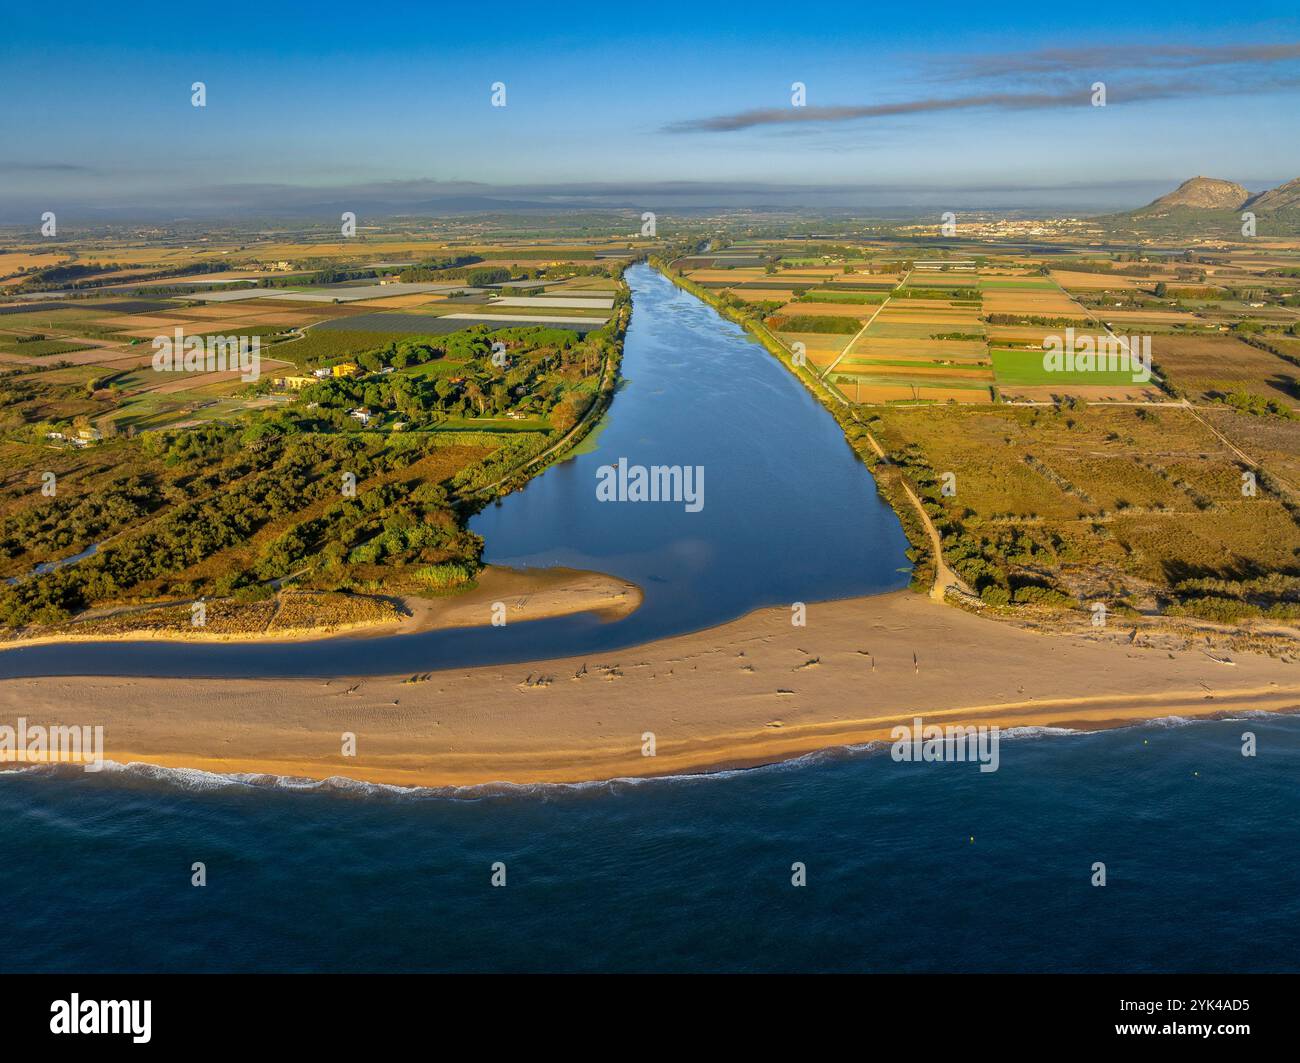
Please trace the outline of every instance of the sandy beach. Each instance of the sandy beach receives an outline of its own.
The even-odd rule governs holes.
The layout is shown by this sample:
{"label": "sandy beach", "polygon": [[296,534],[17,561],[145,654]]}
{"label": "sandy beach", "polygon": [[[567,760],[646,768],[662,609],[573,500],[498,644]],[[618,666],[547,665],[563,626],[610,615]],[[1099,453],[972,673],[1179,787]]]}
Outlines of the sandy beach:
{"label": "sandy beach", "polygon": [[[55,643],[130,641],[230,642],[293,642],[341,636],[373,637],[415,633],[437,629],[487,626],[493,623],[495,605],[503,605],[505,622],[514,623],[591,612],[606,620],[619,619],[641,606],[643,591],[633,583],[602,573],[564,568],[518,570],[489,565],[480,572],[472,589],[440,597],[403,596],[387,599],[398,604],[403,614],[399,618],[359,623],[319,623],[314,626],[278,627],[271,630],[224,631],[190,625],[187,611],[182,622],[165,626],[156,618],[164,611],[188,610],[188,602],[151,608],[124,608],[86,613],[86,620],[62,626],[53,634],[32,633],[0,641],[0,649]],[[131,617],[130,629],[107,631],[93,621]]]}
{"label": "sandy beach", "polygon": [[[565,782],[707,771],[768,763],[829,747],[888,739],[891,728],[920,716],[927,722],[1096,729],[1161,717],[1217,716],[1300,709],[1300,667],[1269,656],[1230,652],[1188,640],[1176,649],[1032,632],[981,618],[905,592],[809,606],[806,628],[791,626],[789,609],[762,609],[724,626],[599,656],[378,678],[185,681],[143,678],[28,678],[0,681],[0,720],[103,725],[108,760],[312,778],[344,777],[408,786]],[[343,733],[356,734],[356,756],[342,756]],[[642,755],[646,732],[654,733],[656,756]]]}

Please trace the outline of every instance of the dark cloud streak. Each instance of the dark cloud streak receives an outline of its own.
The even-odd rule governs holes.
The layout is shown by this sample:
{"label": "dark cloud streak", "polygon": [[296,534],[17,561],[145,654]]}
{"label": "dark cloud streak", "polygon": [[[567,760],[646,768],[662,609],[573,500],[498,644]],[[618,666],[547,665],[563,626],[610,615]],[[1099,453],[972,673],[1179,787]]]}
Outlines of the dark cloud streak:
{"label": "dark cloud streak", "polygon": [[[737,131],[759,127],[810,124],[830,124],[867,119],[970,110],[1019,111],[1091,107],[1091,82],[1081,82],[1077,88],[1052,92],[988,92],[952,97],[936,97],[905,101],[857,106],[815,106],[766,108],[673,123],[662,128],[662,132],[675,134]],[[1107,105],[1284,90],[1289,91],[1300,85],[1300,77],[1276,77],[1247,84],[1208,86],[1201,80],[1171,80],[1139,83],[1107,82]]]}
{"label": "dark cloud streak", "polygon": [[1244,66],[1252,68],[1300,59],[1300,43],[1203,46],[1185,44],[1058,47],[1022,52],[973,56],[949,56],[937,61],[942,68],[945,79],[954,80],[1034,74],[1048,74],[1082,70],[1097,71],[1160,69],[1190,69],[1221,66]]}

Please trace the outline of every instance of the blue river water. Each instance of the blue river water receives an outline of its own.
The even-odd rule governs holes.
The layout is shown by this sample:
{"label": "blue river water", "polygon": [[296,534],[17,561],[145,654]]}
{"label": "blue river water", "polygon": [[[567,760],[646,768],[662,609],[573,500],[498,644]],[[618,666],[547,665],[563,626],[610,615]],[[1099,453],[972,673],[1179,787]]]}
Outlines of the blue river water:
{"label": "blue river water", "polygon": [[[569,618],[377,638],[340,638],[281,644],[97,643],[34,646],[0,652],[0,677],[65,674],[188,676],[317,676],[387,674],[552,657],[618,648],[723,623],[763,606],[844,598],[905,587],[910,569],[902,529],[833,419],[791,375],[741,329],[646,265],[628,270],[634,309],[625,344],[622,386],[592,445],[473,518],[471,529],[484,536],[487,561],[512,566],[567,566],[621,575],[643,588],[644,603],[633,615],[612,624],[587,614]],[[597,499],[598,468],[623,458],[630,465],[703,467],[703,507],[689,513],[684,502],[604,502]]]}
{"label": "blue river water", "polygon": [[[781,766],[713,776],[449,795],[358,786],[288,790],[183,772],[85,774],[78,769],[0,772],[0,905],[6,924],[5,971],[1297,971],[1300,960],[1300,717],[1255,718],[1004,739],[998,772],[982,774],[971,764],[901,764],[882,751],[831,752]],[[1241,756],[1244,730],[1257,734],[1258,756]],[[190,885],[195,861],[206,864],[207,885]],[[1107,885],[1091,886],[1095,862],[1106,864]],[[492,864],[505,864],[505,887],[491,886]],[[791,885],[793,863],[805,864],[807,885]]]}

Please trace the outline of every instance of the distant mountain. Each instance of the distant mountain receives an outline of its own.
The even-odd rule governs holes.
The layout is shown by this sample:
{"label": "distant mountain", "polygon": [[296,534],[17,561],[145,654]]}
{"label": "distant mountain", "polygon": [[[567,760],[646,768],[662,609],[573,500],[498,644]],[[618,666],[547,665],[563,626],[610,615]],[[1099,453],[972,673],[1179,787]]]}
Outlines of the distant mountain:
{"label": "distant mountain", "polygon": [[1131,213],[1135,216],[1162,214],[1179,209],[1212,210],[1235,210],[1244,205],[1251,197],[1251,193],[1244,187],[1236,183],[1219,179],[1197,176],[1182,183],[1176,190],[1158,198],[1150,204]]}
{"label": "distant mountain", "polygon": [[1260,193],[1252,198],[1243,205],[1257,212],[1267,212],[1281,210],[1292,210],[1300,208],[1300,178],[1296,178],[1276,188]]}

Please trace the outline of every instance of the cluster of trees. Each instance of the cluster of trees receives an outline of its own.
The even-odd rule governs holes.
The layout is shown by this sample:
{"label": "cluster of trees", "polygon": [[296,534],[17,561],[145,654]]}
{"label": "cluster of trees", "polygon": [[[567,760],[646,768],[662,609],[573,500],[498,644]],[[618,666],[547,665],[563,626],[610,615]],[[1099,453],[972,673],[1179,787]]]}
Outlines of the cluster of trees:
{"label": "cluster of trees", "polygon": [[[301,398],[325,411],[345,411],[358,406],[395,412],[415,427],[448,416],[500,416],[511,410],[539,415],[560,407],[565,394],[598,369],[610,341],[594,334],[583,340],[570,330],[532,327],[491,331],[487,325],[439,337],[396,342],[357,357],[357,363],[374,375],[387,368],[399,369],[446,359],[449,368],[435,375],[392,374],[350,378],[327,378],[302,390]],[[493,344],[503,343],[507,366],[493,363]],[[568,418],[574,403],[560,409],[561,422]],[[335,423],[346,428],[346,418]]]}
{"label": "cluster of trees", "polygon": [[1068,607],[1077,603],[1041,573],[1078,557],[1075,548],[1051,530],[985,524],[976,529],[964,523],[971,511],[959,509],[942,494],[941,480],[919,447],[912,443],[903,449],[897,460],[915,486],[941,537],[944,558],[985,601],[995,605],[1032,604]]}
{"label": "cluster of trees", "polygon": [[469,270],[466,274],[467,284],[472,287],[479,287],[506,282],[511,279],[511,271],[504,267],[483,267]]}
{"label": "cluster of trees", "polygon": [[452,511],[446,490],[439,484],[386,482],[359,493],[354,500],[336,502],[319,515],[290,528],[263,551],[256,571],[263,580],[286,575],[306,567],[314,567],[318,576],[347,577],[351,568],[381,564],[421,565],[455,561],[476,572],[481,563],[482,539],[461,526]]}
{"label": "cluster of trees", "polygon": [[[482,541],[463,526],[458,501],[479,488],[500,482],[555,440],[546,433],[411,432],[380,436],[327,429],[357,426],[344,411],[358,404],[422,415],[457,410],[481,415],[513,408],[550,412],[555,428],[567,432],[597,395],[590,381],[605,357],[616,357],[627,314],[620,308],[607,325],[582,337],[571,331],[538,327],[492,331],[486,325],[444,336],[391,342],[357,359],[370,369],[401,368],[446,358],[464,379],[452,386],[451,374],[377,373],[358,379],[329,378],[307,390],[302,399],[320,403],[314,410],[301,401],[183,430],[151,432],[112,443],[114,464],[133,473],[95,483],[91,491],[61,490],[57,498],[13,505],[0,525],[0,551],[13,573],[26,573],[39,561],[62,558],[100,541],[100,551],[73,564],[0,587],[0,627],[59,622],[92,605],[144,598],[260,594],[264,581],[302,571],[325,587],[344,587],[375,578],[374,566],[408,566],[470,579],[480,564]],[[490,360],[495,342],[505,342],[509,363],[501,368]],[[343,490],[343,472],[355,479],[355,497]],[[421,461],[419,476],[404,470]]]}
{"label": "cluster of trees", "polygon": [[116,263],[110,264],[95,263],[91,264],[68,263],[40,268],[26,275],[22,282],[11,290],[26,292],[48,290],[65,286],[88,276],[119,271],[126,267]]}
{"label": "cluster of trees", "polygon": [[[86,277],[119,272],[129,267],[119,263],[66,263],[33,270],[15,290],[20,291],[40,291],[69,286],[76,288],[94,288],[115,280],[111,276],[88,283],[81,283]],[[136,278],[140,280],[199,275],[229,269],[229,262],[214,260],[156,269]],[[158,288],[147,288],[137,293],[147,297],[156,298],[164,291]],[[177,290],[189,291],[193,289],[186,288]]]}
{"label": "cluster of trees", "polygon": [[895,297],[903,299],[927,299],[950,300],[982,301],[982,293],[980,289],[974,288],[956,288],[946,289],[909,287],[901,289],[894,293]]}
{"label": "cluster of trees", "polygon": [[1300,616],[1300,575],[1272,572],[1265,575],[1241,579],[1199,578],[1180,581],[1174,587],[1175,600],[1164,608],[1172,615],[1185,615],[1218,622],[1231,623],[1250,617],[1265,616],[1276,619],[1294,619]]}
{"label": "cluster of trees", "polygon": [[1295,419],[1296,415],[1292,412],[1291,408],[1275,399],[1252,394],[1239,387],[1223,396],[1221,401],[1242,412],[1254,416],[1272,416],[1287,420]]}
{"label": "cluster of trees", "polygon": [[55,497],[15,510],[0,521],[0,557],[7,559],[25,557],[31,566],[46,561],[57,560],[81,545],[94,542],[137,521],[158,507],[162,501],[159,491],[152,482],[138,475],[117,478],[84,497]]}
{"label": "cluster of trees", "polygon": [[[323,543],[293,529],[298,513],[321,502],[342,498],[340,471],[351,472],[359,485],[410,465],[440,444],[429,436],[400,437],[381,446],[353,437],[313,432],[311,424],[285,410],[274,416],[231,425],[211,425],[191,433],[153,433],[129,445],[141,447],[141,459],[160,458],[169,475],[163,483],[123,481],[96,504],[83,500],[85,517],[100,521],[88,534],[92,539],[111,525],[121,533],[92,558],[0,588],[0,624],[10,627],[63,620],[87,606],[142,594],[206,593],[221,595],[287,571]],[[253,566],[228,572],[221,579],[178,581],[176,577],[223,551],[245,545],[263,529],[287,526]],[[402,497],[401,487],[386,483],[378,495],[367,494],[360,507],[340,500],[331,507],[340,514],[351,513],[359,527]],[[453,527],[450,537],[411,539],[422,547],[454,541],[463,548],[454,517],[444,510],[443,523]],[[437,508],[447,503],[432,484],[416,505]],[[135,505],[133,518],[122,506]]]}
{"label": "cluster of trees", "polygon": [[991,313],[983,316],[983,320],[987,323],[997,325],[1028,325],[1049,328],[1062,328],[1079,325],[1079,321],[1075,318],[1012,314],[1008,313]]}
{"label": "cluster of trees", "polygon": [[317,267],[305,275],[301,273],[262,277],[253,285],[269,288],[297,287],[306,284],[328,285],[341,283],[345,281],[375,279],[379,278],[379,271],[373,268],[341,268],[331,263]]}
{"label": "cluster of trees", "polygon": [[405,268],[398,273],[399,280],[405,283],[423,283],[439,279],[442,271],[451,270],[482,261],[480,256],[472,254],[461,254],[457,255],[427,258],[413,266]]}

